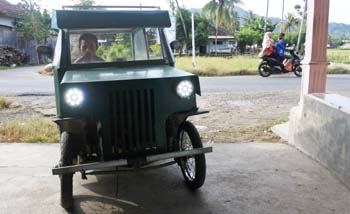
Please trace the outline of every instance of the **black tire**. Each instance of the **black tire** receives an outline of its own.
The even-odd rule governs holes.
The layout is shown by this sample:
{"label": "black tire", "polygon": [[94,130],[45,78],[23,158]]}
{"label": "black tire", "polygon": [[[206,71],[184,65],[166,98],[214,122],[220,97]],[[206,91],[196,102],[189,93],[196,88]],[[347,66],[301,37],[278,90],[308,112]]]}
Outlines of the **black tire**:
{"label": "black tire", "polygon": [[271,74],[270,68],[269,64],[265,61],[264,61],[260,63],[258,68],[260,76],[265,77],[269,77]]}
{"label": "black tire", "polygon": [[[204,184],[206,176],[206,162],[204,153],[193,157],[180,158],[180,164],[181,170],[185,180],[185,182],[190,189],[193,190],[200,188]],[[182,123],[179,129],[178,135],[178,139],[180,150],[181,151],[185,150],[189,150],[193,148],[201,148],[203,147],[201,139],[197,130],[193,124],[187,121]],[[192,165],[194,163],[195,168],[193,172],[190,172],[188,166],[191,161]],[[190,143],[192,148],[184,148],[184,143]],[[186,142],[183,140],[187,140]]]}
{"label": "black tire", "polygon": [[[73,174],[65,174],[60,176],[61,196],[61,205],[64,209],[68,210],[72,210],[73,206]],[[72,147],[73,145],[70,134],[67,132],[62,132],[60,138],[61,153],[60,166],[68,166],[73,164],[74,151]]]}
{"label": "black tire", "polygon": [[302,69],[301,65],[295,65],[294,69],[292,70],[294,70],[294,74],[298,77],[302,77]]}

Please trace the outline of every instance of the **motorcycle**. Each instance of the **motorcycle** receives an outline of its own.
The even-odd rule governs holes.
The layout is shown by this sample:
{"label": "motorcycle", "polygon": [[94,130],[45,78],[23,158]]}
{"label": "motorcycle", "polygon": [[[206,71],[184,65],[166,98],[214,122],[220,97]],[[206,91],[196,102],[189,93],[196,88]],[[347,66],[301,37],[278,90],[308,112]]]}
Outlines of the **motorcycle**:
{"label": "motorcycle", "polygon": [[292,71],[287,70],[283,63],[280,59],[272,57],[267,56],[263,56],[260,60],[258,70],[259,68],[259,74],[263,77],[268,77],[273,74],[280,74],[284,73],[293,72],[297,77],[301,77],[302,76],[302,72],[301,61],[300,57],[296,54],[294,49],[287,49],[292,57],[293,57],[292,62]]}

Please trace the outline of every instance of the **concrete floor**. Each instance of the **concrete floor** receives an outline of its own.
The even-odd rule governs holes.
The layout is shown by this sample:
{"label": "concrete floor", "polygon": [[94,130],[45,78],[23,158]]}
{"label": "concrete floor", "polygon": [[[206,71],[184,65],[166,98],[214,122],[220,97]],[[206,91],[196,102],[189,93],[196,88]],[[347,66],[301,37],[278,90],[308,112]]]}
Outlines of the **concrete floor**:
{"label": "concrete floor", "polygon": [[[118,195],[116,199],[116,175],[92,176],[86,181],[81,180],[78,173],[75,177],[74,189],[75,199],[75,213],[149,213],[190,214],[257,213],[282,214],[304,213],[308,214],[339,213],[350,214],[350,191],[343,185],[325,168],[290,146],[282,144],[251,143],[247,144],[214,144],[214,153],[207,155],[207,179],[205,184],[198,192],[191,192],[185,187],[181,173],[177,165],[157,170],[119,174],[118,179]],[[0,213],[31,213],[35,214],[60,213],[66,213],[59,207],[59,177],[51,175],[51,167],[55,165],[58,159],[59,149],[58,144],[0,144]]]}

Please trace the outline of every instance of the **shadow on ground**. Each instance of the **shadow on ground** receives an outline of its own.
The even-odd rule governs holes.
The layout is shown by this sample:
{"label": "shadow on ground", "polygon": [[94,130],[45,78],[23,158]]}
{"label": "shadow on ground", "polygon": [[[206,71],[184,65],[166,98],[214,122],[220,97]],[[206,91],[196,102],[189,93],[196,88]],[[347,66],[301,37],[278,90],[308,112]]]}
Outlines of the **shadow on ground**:
{"label": "shadow on ground", "polygon": [[[83,213],[92,213],[97,210],[103,213],[164,213],[165,209],[169,213],[179,213],[179,209],[185,213],[205,213],[202,209],[210,204],[206,200],[204,188],[197,191],[192,191],[187,188],[184,181],[179,167],[175,165],[167,168],[137,172],[124,172],[117,175],[99,175],[90,177],[91,179],[82,183],[81,187],[96,194],[97,196],[78,195],[75,199],[75,211]],[[219,206],[212,203],[211,206]]]}
{"label": "shadow on ground", "polygon": [[[138,214],[142,213],[163,214],[256,214],[274,214],[289,213],[326,214],[331,213],[348,214],[350,199],[350,191],[343,185],[326,169],[292,147],[284,144],[260,143],[248,143],[244,144],[214,144],[214,152],[207,155],[207,177],[205,185],[196,192],[189,191],[186,187],[180,170],[176,165],[156,170],[135,172],[119,174],[118,179],[116,175],[90,176],[88,180],[81,180],[79,172],[74,177],[74,185],[75,213],[87,213]],[[66,213],[59,205],[60,192],[59,178],[51,174],[51,168],[57,163],[59,154],[59,144],[0,144],[0,212],[5,214],[9,213],[44,214],[61,214]]]}

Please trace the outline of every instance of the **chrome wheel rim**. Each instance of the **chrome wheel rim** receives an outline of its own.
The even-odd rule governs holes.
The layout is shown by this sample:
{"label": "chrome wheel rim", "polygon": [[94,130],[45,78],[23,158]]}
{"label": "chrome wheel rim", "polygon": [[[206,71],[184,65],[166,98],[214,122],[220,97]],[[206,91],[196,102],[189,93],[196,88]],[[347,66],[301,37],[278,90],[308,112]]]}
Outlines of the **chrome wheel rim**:
{"label": "chrome wheel rim", "polygon": [[263,64],[260,68],[260,72],[265,75],[268,75],[269,73],[270,72],[266,71],[267,67],[268,66],[264,64],[264,66]]}
{"label": "chrome wheel rim", "polygon": [[[181,164],[183,168],[185,174],[188,179],[192,181],[195,179],[196,173],[196,169],[195,158],[193,157],[183,157],[185,158],[181,158]],[[193,150],[193,148],[191,140],[187,132],[183,131],[180,134],[180,151],[184,151]]]}
{"label": "chrome wheel rim", "polygon": [[299,65],[297,68],[296,66],[296,70],[297,74],[302,75],[302,69]]}

